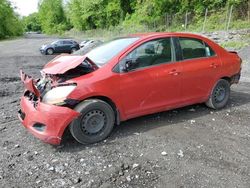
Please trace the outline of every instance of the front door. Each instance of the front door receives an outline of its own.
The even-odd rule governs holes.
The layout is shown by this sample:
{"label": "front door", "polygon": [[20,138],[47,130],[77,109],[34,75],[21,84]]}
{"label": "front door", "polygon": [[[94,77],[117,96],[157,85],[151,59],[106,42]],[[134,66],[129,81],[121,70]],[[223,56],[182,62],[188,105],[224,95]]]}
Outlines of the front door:
{"label": "front door", "polygon": [[[121,96],[123,103],[123,107],[127,117],[130,118],[146,114],[154,113],[160,111],[166,110],[176,105],[180,100],[180,87],[181,63],[174,63],[172,46],[172,42],[170,38],[162,38],[146,42],[133,50],[120,62],[122,72],[120,74],[120,86]],[[129,70],[123,72],[123,67],[126,62],[130,62]]]}

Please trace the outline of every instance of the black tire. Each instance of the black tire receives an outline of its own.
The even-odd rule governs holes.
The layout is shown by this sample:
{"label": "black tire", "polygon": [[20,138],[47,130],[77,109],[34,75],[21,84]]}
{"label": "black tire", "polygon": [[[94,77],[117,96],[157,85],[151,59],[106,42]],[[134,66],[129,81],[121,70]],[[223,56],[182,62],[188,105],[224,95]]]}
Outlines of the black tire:
{"label": "black tire", "polygon": [[226,106],[230,97],[230,84],[227,80],[223,79],[220,79],[215,85],[213,89],[207,102],[206,103],[207,106],[214,109],[220,109]]}
{"label": "black tire", "polygon": [[81,113],[81,115],[76,119],[72,121],[69,128],[72,135],[77,141],[83,144],[86,143],[95,143],[104,140],[112,131],[115,121],[115,117],[114,112],[111,106],[105,102],[101,100],[95,99],[90,99],[82,102],[75,107],[75,110]]}
{"label": "black tire", "polygon": [[73,47],[72,49],[71,47],[71,53],[75,53],[73,52],[77,51],[77,49]]}
{"label": "black tire", "polygon": [[54,52],[55,51],[51,48],[48,48],[46,51],[47,56],[48,55],[52,55]]}

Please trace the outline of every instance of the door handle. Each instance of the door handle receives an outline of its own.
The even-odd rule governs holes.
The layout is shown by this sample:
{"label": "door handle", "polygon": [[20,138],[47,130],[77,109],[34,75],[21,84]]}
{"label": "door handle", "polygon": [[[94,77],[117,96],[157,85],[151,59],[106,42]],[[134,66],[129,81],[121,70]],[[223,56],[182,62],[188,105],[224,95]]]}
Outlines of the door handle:
{"label": "door handle", "polygon": [[217,68],[219,65],[215,63],[211,63],[210,66],[212,68]]}
{"label": "door handle", "polygon": [[176,76],[180,74],[180,72],[179,72],[175,69],[171,70],[169,73],[169,75],[173,75]]}

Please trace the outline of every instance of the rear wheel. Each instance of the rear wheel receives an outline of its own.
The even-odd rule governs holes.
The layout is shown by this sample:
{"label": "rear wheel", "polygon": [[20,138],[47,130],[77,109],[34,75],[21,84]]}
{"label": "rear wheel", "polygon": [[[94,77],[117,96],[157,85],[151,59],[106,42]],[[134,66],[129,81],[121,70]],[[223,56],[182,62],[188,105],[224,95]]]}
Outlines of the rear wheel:
{"label": "rear wheel", "polygon": [[46,50],[46,54],[51,55],[55,52],[54,51],[52,48],[50,48]]}
{"label": "rear wheel", "polygon": [[227,80],[221,79],[220,79],[216,84],[213,89],[210,95],[210,97],[208,101],[206,103],[207,106],[214,109],[220,109],[224,107],[228,102],[230,95],[230,84]]}
{"label": "rear wheel", "polygon": [[75,110],[81,113],[81,115],[70,124],[70,131],[72,135],[78,142],[83,143],[95,143],[100,141],[106,138],[111,132],[113,128],[115,120],[114,112],[111,106],[105,102],[97,99],[89,99],[91,100],[86,100],[76,106]]}

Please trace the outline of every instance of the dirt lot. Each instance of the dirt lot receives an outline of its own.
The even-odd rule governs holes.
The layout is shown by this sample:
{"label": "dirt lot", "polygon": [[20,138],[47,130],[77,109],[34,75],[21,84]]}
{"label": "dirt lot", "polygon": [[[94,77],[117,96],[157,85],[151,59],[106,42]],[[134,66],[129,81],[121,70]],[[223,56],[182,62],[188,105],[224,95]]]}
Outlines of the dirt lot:
{"label": "dirt lot", "polygon": [[[232,93],[230,103],[225,109],[218,111],[211,110],[202,105],[196,105],[134,119],[123,123],[115,128],[111,136],[104,142],[92,145],[80,145],[68,136],[61,147],[55,147],[43,143],[27,132],[18,120],[17,113],[19,106],[19,98],[24,90],[17,73],[21,67],[29,74],[39,77],[39,70],[52,56],[41,56],[37,50],[43,43],[55,40],[39,35],[21,39],[0,42],[0,106],[1,110],[0,137],[0,187],[106,187],[191,187],[249,187],[250,183],[250,84],[248,76],[247,64],[244,65],[243,74],[244,80],[239,84],[232,87]],[[248,59],[249,49],[241,54]]]}

